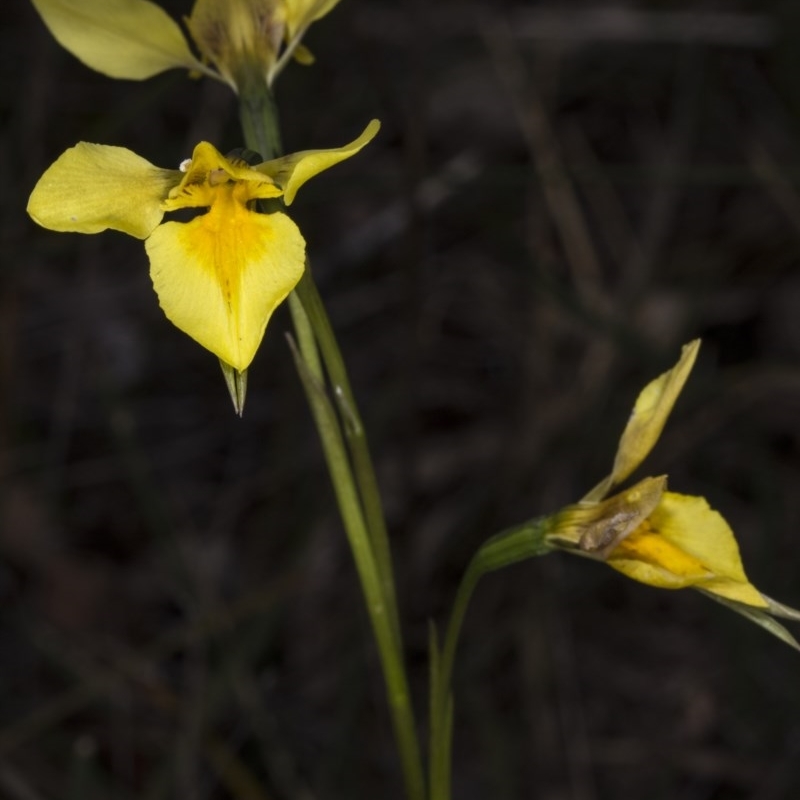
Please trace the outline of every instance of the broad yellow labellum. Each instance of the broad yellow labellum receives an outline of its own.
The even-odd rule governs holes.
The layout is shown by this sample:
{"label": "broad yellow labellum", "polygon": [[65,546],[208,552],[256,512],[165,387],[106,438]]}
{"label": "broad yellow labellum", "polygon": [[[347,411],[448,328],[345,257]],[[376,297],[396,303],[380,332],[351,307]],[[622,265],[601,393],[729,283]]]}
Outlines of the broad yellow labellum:
{"label": "broad yellow labellum", "polygon": [[[255,207],[257,200],[294,197],[298,188],[310,178],[358,152],[377,132],[380,124],[373,120],[356,140],[343,148],[307,151],[253,166],[223,155],[207,142],[200,142],[182,170],[161,169],[125,148],[81,143],[65,152],[43,175],[31,194],[27,210],[35,221],[51,230],[95,233],[111,228],[145,240],[153,284],[164,312],[174,324],[239,373],[249,368],[271,315],[297,284],[305,268],[305,242],[295,223],[281,210],[261,214]],[[164,221],[165,214],[187,208],[200,211],[190,222]]]}
{"label": "broad yellow labellum", "polygon": [[720,514],[710,508],[704,498],[665,492],[655,509],[641,526],[613,549],[608,558],[609,565],[636,580],[661,588],[675,588],[696,587],[732,600],[759,608],[767,608],[768,604],[747,579],[733,532]]}
{"label": "broad yellow labellum", "polygon": [[252,361],[272,312],[287,296],[303,275],[305,251],[304,241],[295,224],[283,213],[259,214],[248,211],[228,189],[205,214],[186,224],[167,222],[157,228],[145,244],[151,265],[150,274],[162,308],[172,322],[237,370],[243,371]]}

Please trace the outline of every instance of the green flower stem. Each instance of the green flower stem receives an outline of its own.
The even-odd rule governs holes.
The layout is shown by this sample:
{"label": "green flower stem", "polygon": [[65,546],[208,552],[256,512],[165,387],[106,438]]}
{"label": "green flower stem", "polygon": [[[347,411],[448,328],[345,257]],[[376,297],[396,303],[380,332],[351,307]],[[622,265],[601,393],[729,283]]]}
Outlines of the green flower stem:
{"label": "green flower stem", "polygon": [[277,109],[273,95],[256,76],[254,80],[241,88],[239,95],[239,116],[246,146],[256,151],[267,161],[281,156],[283,151],[278,120]]}
{"label": "green flower stem", "polygon": [[[451,747],[453,706],[451,682],[458,640],[468,605],[477,583],[483,575],[520,561],[551,552],[553,548],[547,544],[546,537],[549,527],[547,518],[538,518],[497,534],[484,543],[471,560],[457,590],[441,654],[436,649],[432,655],[429,768],[429,800],[450,800]],[[435,636],[432,647],[436,648]]]}
{"label": "green flower stem", "polygon": [[497,534],[484,543],[473,557],[462,579],[457,592],[442,651],[441,674],[444,686],[449,686],[458,639],[468,603],[478,580],[484,575],[523,560],[551,552],[554,548],[547,544],[545,536],[549,529],[548,518],[538,518]]}
{"label": "green flower stem", "polygon": [[289,307],[300,350],[307,366],[315,378],[320,384],[324,385],[324,375],[314,334],[303,305],[296,293],[292,292],[288,298]]}
{"label": "green flower stem", "polygon": [[389,616],[385,596],[376,565],[360,503],[351,472],[338,418],[323,385],[312,372],[301,353],[295,351],[296,364],[307,395],[322,444],[343,522],[348,536],[364,594],[368,612],[377,644],[387,689],[387,697],[402,763],[408,797],[412,800],[423,800],[425,796],[424,781],[419,750],[403,661]]}
{"label": "green flower stem", "polygon": [[387,598],[391,598],[390,607],[391,619],[399,645],[403,647],[397,608],[396,595],[389,542],[381,500],[366,434],[350,384],[343,358],[323,303],[309,269],[307,269],[296,289],[298,295],[308,315],[321,351],[344,425],[345,434],[352,460],[359,489],[371,543]]}
{"label": "green flower stem", "polygon": [[[322,302],[307,268],[298,290],[290,295],[289,303],[299,347],[293,348],[297,366],[320,438],[341,516],[353,554],[377,644],[387,690],[388,702],[403,769],[407,795],[410,800],[425,800],[425,788],[420,751],[405,668],[388,538],[372,463],[342,357]],[[263,85],[256,90],[243,95],[240,109],[245,145],[269,159],[281,155],[276,109],[270,94]],[[320,353],[332,385],[345,431],[343,437],[340,419],[326,391]],[[355,479],[350,459],[357,472]]]}
{"label": "green flower stem", "polygon": [[431,665],[429,768],[429,800],[451,800],[451,752],[453,701],[450,684],[458,639],[469,602],[479,579],[487,572],[481,561],[481,550],[472,559],[459,585],[448,625],[444,647],[441,653],[432,654]]}

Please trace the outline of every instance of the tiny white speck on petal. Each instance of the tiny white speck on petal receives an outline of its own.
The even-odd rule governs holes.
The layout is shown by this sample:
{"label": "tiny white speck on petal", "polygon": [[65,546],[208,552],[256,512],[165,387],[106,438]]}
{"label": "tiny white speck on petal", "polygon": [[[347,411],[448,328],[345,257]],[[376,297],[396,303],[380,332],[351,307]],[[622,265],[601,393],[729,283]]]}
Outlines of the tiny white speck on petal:
{"label": "tiny white speck on petal", "polygon": [[188,171],[190,167],[192,162],[192,158],[187,158],[182,161],[179,166],[179,170],[184,173]]}

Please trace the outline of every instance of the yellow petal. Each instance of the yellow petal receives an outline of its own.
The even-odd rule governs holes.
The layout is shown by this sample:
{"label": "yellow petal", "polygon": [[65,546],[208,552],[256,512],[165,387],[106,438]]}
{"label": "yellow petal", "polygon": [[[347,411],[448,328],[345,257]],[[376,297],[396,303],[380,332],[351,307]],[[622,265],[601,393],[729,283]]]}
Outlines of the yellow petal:
{"label": "yellow petal", "polygon": [[698,338],[683,347],[679,361],[674,367],[649,383],[639,394],[630,418],[620,440],[611,474],[587,495],[584,500],[599,500],[615,485],[627,478],[642,462],[652,449],[660,436],[669,415],[695,362],[700,343]]}
{"label": "yellow petal", "polygon": [[285,8],[283,3],[271,0],[196,0],[190,16],[186,21],[192,37],[203,56],[216,65],[220,72],[234,89],[246,82],[248,78],[264,78],[275,62],[284,37],[285,24]]}
{"label": "yellow petal", "polygon": [[291,40],[299,31],[301,35],[310,24],[328,13],[338,4],[339,0],[286,0],[287,34],[287,39]]}
{"label": "yellow petal", "polygon": [[236,193],[242,191],[242,184],[233,184],[215,199],[209,212],[186,223],[167,222],[156,229],[146,243],[154,287],[166,316],[179,328],[236,370],[244,371],[251,363],[272,313],[299,281],[305,265],[305,243],[295,224],[284,213],[260,214],[247,210]]}
{"label": "yellow petal", "polygon": [[206,68],[193,56],[178,24],[157,5],[147,0],[33,0],[34,5],[52,34],[61,45],[88,66],[110,77],[141,80],[171,68],[180,67],[207,72]]}
{"label": "yellow petal", "polygon": [[746,577],[735,538],[728,524],[720,514],[709,507],[704,498],[665,492],[648,520],[649,528],[637,531],[622,542],[609,556],[608,564],[639,581],[664,588],[680,588],[692,586],[713,594],[751,606],[765,608],[769,605]]}
{"label": "yellow petal", "polygon": [[607,562],[610,566],[637,581],[659,588],[676,589],[690,587],[712,577],[712,573],[698,560],[685,553],[645,525],[625,539],[610,555]]}
{"label": "yellow petal", "polygon": [[298,189],[312,177],[359,152],[364,146],[374,138],[380,128],[380,121],[372,120],[358,138],[344,147],[324,150],[309,150],[296,153],[258,165],[257,169],[270,177],[283,189],[286,206],[292,203]]}
{"label": "yellow petal", "polygon": [[39,180],[29,199],[28,212],[37,223],[49,229],[65,232],[95,233],[111,228],[144,240],[162,220],[161,202],[182,177],[180,171],[160,169],[127,149],[81,142],[61,155]]}
{"label": "yellow petal", "polygon": [[299,44],[295,48],[292,55],[296,62],[304,66],[309,66],[315,63],[315,57],[311,51],[305,45]]}
{"label": "yellow petal", "polygon": [[700,345],[700,340],[694,340],[682,348],[680,359],[674,367],[647,385],[637,399],[631,417],[621,438],[612,472],[614,483],[618,483],[626,478],[638,467],[654,446],[661,434],[668,417],[677,399],[694,364]]}
{"label": "yellow petal", "polygon": [[741,581],[747,580],[734,534],[723,517],[709,506],[705,498],[665,492],[650,517],[650,524],[665,539],[702,562],[717,575]]}

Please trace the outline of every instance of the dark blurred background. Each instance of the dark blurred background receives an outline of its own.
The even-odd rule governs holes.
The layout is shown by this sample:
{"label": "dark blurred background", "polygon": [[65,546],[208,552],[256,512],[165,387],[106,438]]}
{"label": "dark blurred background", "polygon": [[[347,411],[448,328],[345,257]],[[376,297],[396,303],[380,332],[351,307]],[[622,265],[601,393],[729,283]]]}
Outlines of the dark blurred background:
{"label": "dark blurred background", "polygon": [[[749,576],[759,589],[790,605],[800,606],[800,46],[800,8],[796,2],[549,2],[344,0],[306,37],[318,65],[289,67],[277,84],[287,150],[337,146],[351,140],[373,116],[384,122],[380,135],[362,154],[307,184],[291,211],[308,241],[316,275],[346,354],[376,459],[393,542],[407,651],[419,720],[425,721],[428,621],[445,622],[461,571],[482,540],[504,527],[576,500],[608,472],[619,435],[640,387],[675,361],[682,343],[703,336],[700,360],[644,475],[668,472],[673,490],[705,495],[736,530]],[[120,234],[64,235],[37,229],[23,209],[41,171],[78,139],[125,146],[161,166],[175,166],[204,138],[224,151],[240,146],[234,97],[224,86],[174,71],[142,83],[114,81],[87,69],[55,43],[27,1],[16,0],[3,8],[0,335],[0,797],[12,800],[401,798],[402,790],[379,669],[347,545],[286,340],[288,313],[277,313],[252,368],[245,418],[235,418],[216,359],[170,325],[157,307],[142,243]],[[558,555],[516,566],[481,582],[467,618],[455,678],[455,798],[578,800],[777,800],[800,797],[800,655],[694,592],[665,592],[638,585],[599,565]],[[190,12],[190,0],[161,3],[176,17]]]}

